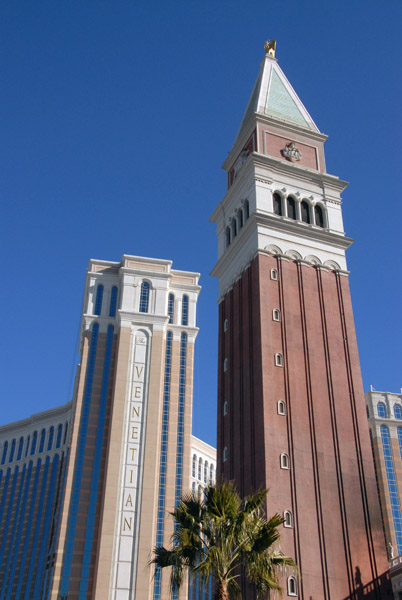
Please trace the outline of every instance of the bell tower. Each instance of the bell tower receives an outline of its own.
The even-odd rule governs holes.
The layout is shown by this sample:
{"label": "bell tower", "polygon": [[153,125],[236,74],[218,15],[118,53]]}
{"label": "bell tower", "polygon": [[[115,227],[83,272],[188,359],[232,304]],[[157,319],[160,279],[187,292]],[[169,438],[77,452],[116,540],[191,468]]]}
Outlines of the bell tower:
{"label": "bell tower", "polygon": [[[235,481],[241,495],[262,487],[269,488],[268,511],[283,514],[282,550],[293,557],[300,568],[300,577],[284,576],[282,584],[287,594],[308,600],[344,600],[364,594],[364,598],[387,598],[391,591],[367,422],[351,302],[345,251],[353,241],[344,234],[340,196],[348,183],[326,172],[324,149],[325,135],[320,132],[275,59],[275,42],[267,42],[260,71],[231,151],[223,166],[227,173],[227,192],[210,218],[217,225],[218,260],[211,274],[219,279],[218,454],[218,476]],[[244,598],[255,598],[243,585]]]}

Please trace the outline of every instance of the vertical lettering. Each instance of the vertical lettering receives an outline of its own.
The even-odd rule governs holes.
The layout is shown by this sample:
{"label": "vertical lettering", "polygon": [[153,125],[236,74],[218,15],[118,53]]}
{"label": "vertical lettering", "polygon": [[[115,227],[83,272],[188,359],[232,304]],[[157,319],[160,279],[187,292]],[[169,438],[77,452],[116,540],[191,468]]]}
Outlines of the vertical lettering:
{"label": "vertical lettering", "polygon": [[131,439],[136,440],[138,440],[138,426],[131,426]]}
{"label": "vertical lettering", "polygon": [[137,416],[139,419],[140,415],[140,406],[132,406],[132,417]]}
{"label": "vertical lettering", "polygon": [[134,393],[134,398],[138,398],[137,399],[141,398],[141,387],[135,386]]}
{"label": "vertical lettering", "polygon": [[126,501],[125,506],[131,506],[132,508],[133,504],[132,501],[131,494],[129,494]]}
{"label": "vertical lettering", "polygon": [[132,525],[132,518],[131,516],[128,518],[124,517],[123,530],[124,531],[128,530],[127,529],[131,531]]}
{"label": "vertical lettering", "polygon": [[135,364],[136,375],[137,373],[137,378],[140,379],[142,372],[144,368],[142,365],[140,368],[136,365]]}

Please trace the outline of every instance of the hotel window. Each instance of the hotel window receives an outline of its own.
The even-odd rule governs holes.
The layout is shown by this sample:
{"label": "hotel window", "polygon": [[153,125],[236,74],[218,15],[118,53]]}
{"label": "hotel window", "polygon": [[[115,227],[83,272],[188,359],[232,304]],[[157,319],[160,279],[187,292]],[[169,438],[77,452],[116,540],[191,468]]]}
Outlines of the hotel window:
{"label": "hotel window", "polygon": [[401,420],[402,418],[402,408],[399,404],[395,404],[394,407],[394,415],[396,419]]}
{"label": "hotel window", "polygon": [[223,462],[226,462],[228,458],[228,450],[226,446],[225,446],[223,450]]}
{"label": "hotel window", "polygon": [[315,224],[318,226],[323,228],[324,226],[324,215],[322,207],[320,205],[316,205],[314,209],[315,217]]}
{"label": "hotel window", "polygon": [[32,443],[31,448],[30,455],[34,455],[36,450],[37,436],[37,432],[36,430],[33,434]]}
{"label": "hotel window", "polygon": [[149,302],[150,284],[146,281],[141,284],[140,303],[139,308],[139,312],[146,313],[148,312],[149,306]]}
{"label": "hotel window", "polygon": [[301,218],[303,222],[310,224],[311,220],[310,219],[310,215],[309,204],[305,201],[303,200],[301,203]]}
{"label": "hotel window", "polygon": [[105,287],[101,284],[97,286],[94,313],[96,315],[100,315],[101,313],[103,296],[104,288]]}
{"label": "hotel window", "polygon": [[386,418],[386,407],[384,403],[382,402],[378,402],[377,407],[377,411],[378,417],[385,418]]}
{"label": "hotel window", "polygon": [[282,453],[280,457],[280,465],[282,469],[289,469],[289,457],[287,453]]}
{"label": "hotel window", "polygon": [[194,496],[195,494],[196,486],[195,482],[192,482],[192,492]]}
{"label": "hotel window", "polygon": [[287,209],[288,217],[294,220],[296,220],[296,202],[294,198],[290,196],[287,200]]}
{"label": "hotel window", "polygon": [[54,428],[55,427],[51,426],[49,432],[49,436],[48,440],[47,451],[53,450],[52,449],[54,433]]}
{"label": "hotel window", "polygon": [[288,595],[291,596],[297,596],[297,582],[295,578],[293,577],[289,577],[288,580]]}
{"label": "hotel window", "polygon": [[183,295],[182,302],[182,325],[187,327],[188,323],[188,316],[189,302],[189,298],[187,295]]}
{"label": "hotel window", "polygon": [[42,429],[41,433],[39,449],[39,453],[42,453],[44,450],[45,440],[46,434],[46,430],[44,429]]}
{"label": "hotel window", "polygon": [[174,294],[170,293],[168,296],[168,308],[169,324],[173,324],[174,320],[174,309],[175,299]]}
{"label": "hotel window", "polygon": [[11,445],[10,453],[8,462],[10,463],[13,461],[14,457],[15,449],[16,445],[16,441],[17,440],[13,439]]}
{"label": "hotel window", "polygon": [[202,478],[202,466],[203,462],[201,457],[199,458],[198,467],[198,479],[201,480]]}
{"label": "hotel window", "polygon": [[279,322],[281,319],[281,314],[279,309],[274,309],[272,315],[273,313],[273,320]]}
{"label": "hotel window", "polygon": [[237,223],[235,218],[233,218],[232,221],[231,227],[232,235],[232,240],[237,234]]}
{"label": "hotel window", "polygon": [[224,360],[224,369],[223,369],[225,373],[228,369],[228,360],[226,357]]}
{"label": "hotel window", "polygon": [[291,511],[287,510],[284,512],[283,519],[284,517],[284,524],[283,522],[284,527],[291,528],[293,527],[293,516]]}
{"label": "hotel window", "polygon": [[387,426],[381,425],[380,429],[382,442],[384,459],[386,470],[389,496],[393,520],[398,552],[399,556],[402,552],[402,514],[397,485],[397,481],[391,443],[391,439],[389,430]]}
{"label": "hotel window", "polygon": [[30,437],[28,434],[26,448],[25,453],[25,457],[29,456],[28,455],[30,443]]}
{"label": "hotel window", "polygon": [[115,317],[116,313],[117,304],[118,288],[114,285],[111,290],[110,304],[109,309],[109,317]]}
{"label": "hotel window", "polygon": [[238,230],[240,230],[243,226],[243,213],[242,209],[239,209],[238,214],[237,220],[238,222]]}
{"label": "hotel window", "polygon": [[224,332],[226,332],[228,328],[228,319],[225,319],[224,322]]}
{"label": "hotel window", "polygon": [[3,451],[1,463],[2,465],[5,464],[8,448],[8,441],[5,441],[3,448]]}
{"label": "hotel window", "polygon": [[197,459],[196,454],[194,454],[192,460],[192,477],[195,478],[196,476],[196,467]]}
{"label": "hotel window", "polygon": [[214,466],[211,462],[210,467],[209,478],[210,484],[213,484],[214,482]]}
{"label": "hotel window", "polygon": [[271,280],[277,281],[278,279],[278,273],[276,269],[271,269],[270,274]]}
{"label": "hotel window", "polygon": [[244,213],[244,221],[246,221],[249,217],[249,202],[250,201],[246,200],[244,202],[244,209],[243,207]]}
{"label": "hotel window", "polygon": [[231,240],[231,235],[229,226],[227,226],[226,229],[225,234],[226,246],[227,248],[230,244]]}
{"label": "hotel window", "polygon": [[278,403],[278,414],[281,415],[286,415],[286,405],[284,401],[283,400],[279,400]]}
{"label": "hotel window", "polygon": [[283,355],[280,353],[276,353],[275,356],[275,365],[279,367],[283,367]]}
{"label": "hotel window", "polygon": [[206,460],[204,463],[204,481],[205,485],[207,483],[208,471],[208,463]]}
{"label": "hotel window", "polygon": [[201,501],[202,495],[202,489],[200,485],[198,485],[198,500]]}
{"label": "hotel window", "polygon": [[[68,422],[66,422],[65,425],[64,433],[63,444],[63,446],[66,442],[68,430]],[[113,327],[111,326],[110,325],[108,329],[109,331],[111,327],[113,332]]]}
{"label": "hotel window", "polygon": [[229,402],[225,401],[223,407],[223,412],[224,416],[226,416],[228,412],[228,403]]}
{"label": "hotel window", "polygon": [[22,436],[19,441],[19,444],[17,456],[17,461],[21,459],[22,455],[23,447],[24,443],[24,439]]}
{"label": "hotel window", "polygon": [[60,448],[61,444],[62,432],[62,424],[59,424],[57,430],[56,448]]}
{"label": "hotel window", "polygon": [[282,216],[282,199],[281,197],[278,193],[274,193],[273,196],[273,208],[274,214],[279,215],[277,216]]}

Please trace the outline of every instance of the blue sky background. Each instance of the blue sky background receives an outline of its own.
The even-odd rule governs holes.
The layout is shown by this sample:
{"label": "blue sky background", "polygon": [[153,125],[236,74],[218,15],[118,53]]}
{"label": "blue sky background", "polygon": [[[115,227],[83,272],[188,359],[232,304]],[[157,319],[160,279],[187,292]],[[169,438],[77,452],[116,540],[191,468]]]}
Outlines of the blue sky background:
{"label": "blue sky background", "polygon": [[173,259],[176,269],[200,271],[202,288],[198,308],[199,337],[196,343],[194,433],[214,445],[215,439],[217,326],[217,282],[208,275],[216,260],[215,226],[207,220],[225,192],[226,176],[220,167],[234,140],[264,53],[263,44],[267,38],[277,38],[277,57],[282,68],[321,131],[330,136],[326,144],[327,170],[351,182],[342,199],[346,234],[357,240],[347,254],[365,391],[371,383],[378,390],[399,391],[401,386],[401,118],[401,46],[402,4],[398,1],[307,1],[265,2],[257,1],[147,1],[36,1],[2,2],[0,24],[2,145],[1,152],[3,327],[0,425],[64,403],[71,399],[84,280],[89,257],[118,261],[123,253]]}

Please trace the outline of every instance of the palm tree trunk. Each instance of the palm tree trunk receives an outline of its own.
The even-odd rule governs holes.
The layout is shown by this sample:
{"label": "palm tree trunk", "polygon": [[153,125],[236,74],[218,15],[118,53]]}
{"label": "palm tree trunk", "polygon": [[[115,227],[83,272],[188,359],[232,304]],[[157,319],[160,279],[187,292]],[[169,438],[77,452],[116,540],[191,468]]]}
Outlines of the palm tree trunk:
{"label": "palm tree trunk", "polygon": [[218,595],[218,600],[230,600],[228,588],[228,582],[225,580],[220,582],[219,586]]}

